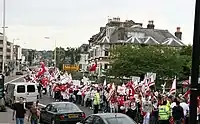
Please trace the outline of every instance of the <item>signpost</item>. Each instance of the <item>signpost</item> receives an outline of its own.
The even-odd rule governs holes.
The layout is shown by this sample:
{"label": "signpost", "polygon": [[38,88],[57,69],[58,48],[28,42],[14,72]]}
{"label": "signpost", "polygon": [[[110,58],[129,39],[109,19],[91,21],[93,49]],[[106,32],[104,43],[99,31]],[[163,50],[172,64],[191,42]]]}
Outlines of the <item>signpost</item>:
{"label": "signpost", "polygon": [[79,65],[67,65],[63,64],[63,70],[66,71],[70,71],[68,72],[75,71],[79,71],[80,67],[79,69]]}

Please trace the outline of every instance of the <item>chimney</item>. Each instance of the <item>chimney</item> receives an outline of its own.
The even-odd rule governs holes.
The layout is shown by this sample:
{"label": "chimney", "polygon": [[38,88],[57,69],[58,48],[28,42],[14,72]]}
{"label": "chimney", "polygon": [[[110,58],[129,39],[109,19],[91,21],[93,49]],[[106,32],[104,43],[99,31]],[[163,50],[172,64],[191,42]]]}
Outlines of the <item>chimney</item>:
{"label": "chimney", "polygon": [[154,26],[154,22],[155,21],[152,20],[148,21],[147,29],[154,29],[155,25]]}
{"label": "chimney", "polygon": [[175,32],[175,36],[181,40],[182,40],[182,32],[180,31],[180,27],[177,27],[177,31]]}
{"label": "chimney", "polygon": [[100,27],[100,32],[102,32],[105,28],[106,27]]}

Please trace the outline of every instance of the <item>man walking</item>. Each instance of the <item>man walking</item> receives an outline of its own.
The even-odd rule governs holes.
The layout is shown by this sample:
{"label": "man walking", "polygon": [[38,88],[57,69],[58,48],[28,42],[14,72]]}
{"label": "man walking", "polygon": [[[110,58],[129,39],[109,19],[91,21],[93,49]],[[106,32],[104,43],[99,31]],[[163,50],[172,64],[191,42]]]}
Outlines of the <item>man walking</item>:
{"label": "man walking", "polygon": [[14,109],[13,114],[13,121],[15,117],[16,120],[16,124],[24,124],[24,119],[26,111],[25,108],[23,100],[24,100],[21,96],[19,100],[19,101],[14,104],[13,107],[13,111]]}

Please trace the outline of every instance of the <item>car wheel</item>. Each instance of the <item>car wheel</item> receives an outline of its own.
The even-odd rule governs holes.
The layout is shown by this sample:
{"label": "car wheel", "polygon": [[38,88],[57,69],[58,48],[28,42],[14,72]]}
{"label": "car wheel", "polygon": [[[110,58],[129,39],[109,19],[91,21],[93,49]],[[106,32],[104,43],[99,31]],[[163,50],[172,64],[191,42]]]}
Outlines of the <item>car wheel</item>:
{"label": "car wheel", "polygon": [[53,118],[51,121],[51,124],[55,124],[55,120]]}

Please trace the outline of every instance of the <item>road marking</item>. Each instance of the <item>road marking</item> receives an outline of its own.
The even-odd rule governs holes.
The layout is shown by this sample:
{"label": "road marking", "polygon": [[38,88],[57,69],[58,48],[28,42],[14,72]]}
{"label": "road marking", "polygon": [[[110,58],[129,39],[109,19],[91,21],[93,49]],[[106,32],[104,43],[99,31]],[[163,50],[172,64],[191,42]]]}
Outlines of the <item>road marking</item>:
{"label": "road marking", "polygon": [[22,75],[24,76],[21,76],[12,80],[5,83],[6,84],[10,83],[19,79],[24,77],[26,75]]}

